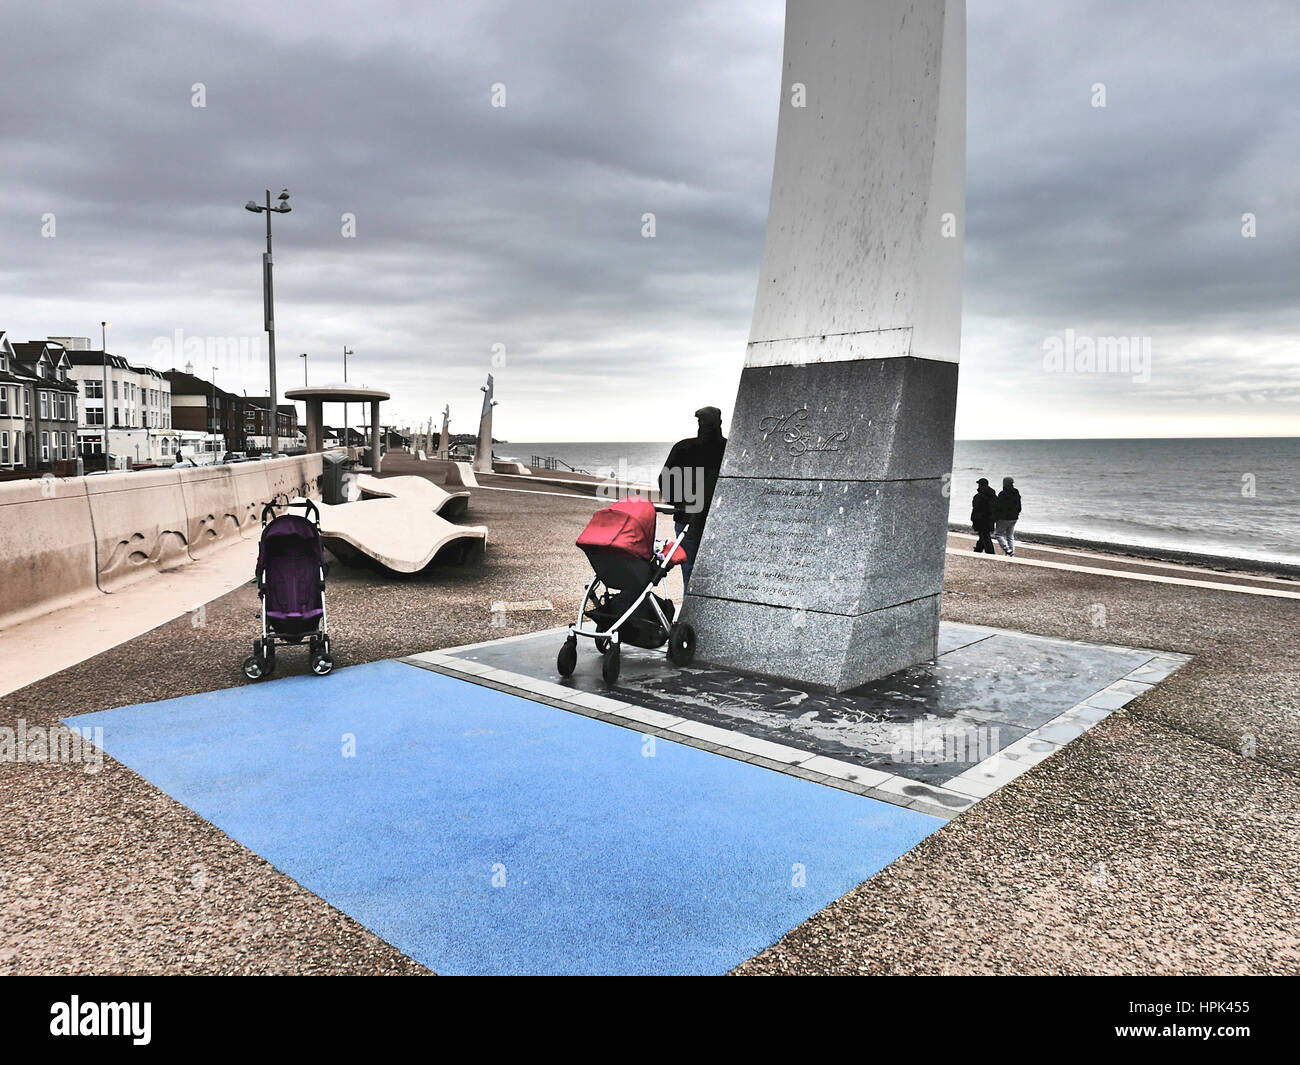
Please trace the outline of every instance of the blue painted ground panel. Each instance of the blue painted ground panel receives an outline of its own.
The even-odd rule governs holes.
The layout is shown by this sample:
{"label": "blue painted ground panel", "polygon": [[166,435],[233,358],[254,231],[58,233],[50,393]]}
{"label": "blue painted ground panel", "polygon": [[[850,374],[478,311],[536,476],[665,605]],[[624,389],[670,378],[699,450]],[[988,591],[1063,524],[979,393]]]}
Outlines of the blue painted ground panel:
{"label": "blue painted ground panel", "polygon": [[414,959],[441,973],[722,973],[754,954],[902,854],[943,824],[936,818],[661,739],[650,742],[636,732],[395,661],[340,669],[327,678],[302,676],[68,718],[68,724],[103,727],[106,752]]}

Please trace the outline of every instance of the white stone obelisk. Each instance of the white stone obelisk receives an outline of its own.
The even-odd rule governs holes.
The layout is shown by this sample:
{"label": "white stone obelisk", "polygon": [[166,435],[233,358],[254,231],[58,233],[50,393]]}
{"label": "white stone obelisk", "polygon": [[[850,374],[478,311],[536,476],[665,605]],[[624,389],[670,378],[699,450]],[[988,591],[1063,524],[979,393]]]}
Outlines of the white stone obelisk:
{"label": "white stone obelisk", "polygon": [[449,405],[445,405],[442,414],[442,420],[439,440],[437,458],[447,460],[449,453]]}
{"label": "white stone obelisk", "polygon": [[473,468],[476,473],[493,473],[492,455],[493,423],[493,409],[497,402],[493,397],[494,382],[492,374],[488,374],[486,385],[481,387],[484,396],[478,433],[476,451]]}
{"label": "white stone obelisk", "polygon": [[842,691],[935,656],[946,539],[960,332],[965,166],[965,0],[787,0],[780,114],[766,239],[748,349],[723,464],[683,615],[696,626],[701,660]]}

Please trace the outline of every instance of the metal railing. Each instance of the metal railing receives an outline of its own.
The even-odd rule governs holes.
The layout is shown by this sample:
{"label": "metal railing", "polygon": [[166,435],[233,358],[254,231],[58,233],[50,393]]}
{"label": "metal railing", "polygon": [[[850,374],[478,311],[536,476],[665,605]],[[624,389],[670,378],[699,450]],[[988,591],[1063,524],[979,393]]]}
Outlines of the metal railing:
{"label": "metal railing", "polygon": [[561,470],[591,476],[591,471],[581,468],[573,467],[563,460],[555,457],[532,455],[529,464],[531,469]]}

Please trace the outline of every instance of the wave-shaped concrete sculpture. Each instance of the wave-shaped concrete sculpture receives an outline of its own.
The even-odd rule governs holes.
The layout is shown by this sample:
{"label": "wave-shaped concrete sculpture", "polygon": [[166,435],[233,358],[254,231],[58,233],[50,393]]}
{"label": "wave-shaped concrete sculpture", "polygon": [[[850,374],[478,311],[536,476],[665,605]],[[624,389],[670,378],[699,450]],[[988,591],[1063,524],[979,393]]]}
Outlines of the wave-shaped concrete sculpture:
{"label": "wave-shaped concrete sculpture", "polygon": [[698,632],[700,659],[841,691],[935,656],[946,537],[960,333],[965,164],[965,0],[787,0],[781,105],[766,239],[751,332],[726,454],[684,612]]}
{"label": "wave-shaped concrete sculpture", "polygon": [[463,517],[467,510],[471,493],[467,490],[451,492],[419,476],[403,476],[379,478],[369,474],[359,474],[356,479],[363,498],[398,498],[409,499],[435,514],[453,521]]}
{"label": "wave-shaped concrete sculpture", "polygon": [[336,505],[320,504],[322,539],[329,550],[343,561],[356,561],[365,556],[398,573],[418,573],[434,562],[461,562],[486,546],[488,530],[486,526],[458,526],[433,513],[421,503],[410,498],[389,497]]}
{"label": "wave-shaped concrete sculpture", "polygon": [[479,487],[473,467],[469,463],[452,461],[449,465],[444,480],[445,484],[474,488]]}

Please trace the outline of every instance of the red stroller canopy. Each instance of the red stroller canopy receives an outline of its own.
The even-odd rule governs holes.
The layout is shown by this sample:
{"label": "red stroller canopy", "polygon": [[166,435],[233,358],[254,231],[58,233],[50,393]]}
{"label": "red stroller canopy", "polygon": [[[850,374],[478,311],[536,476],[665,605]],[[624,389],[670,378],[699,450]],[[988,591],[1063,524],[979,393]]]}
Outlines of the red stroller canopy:
{"label": "red stroller canopy", "polygon": [[619,501],[595,513],[575,543],[585,551],[595,550],[611,552],[638,559],[651,560],[653,555],[656,514],[653,504],[644,499],[628,498]]}
{"label": "red stroller canopy", "polygon": [[[655,559],[656,512],[653,503],[643,498],[629,497],[596,512],[576,541],[576,546],[589,553],[594,552],[610,553],[648,561]],[[685,560],[685,552],[679,547],[669,565],[676,565]]]}

